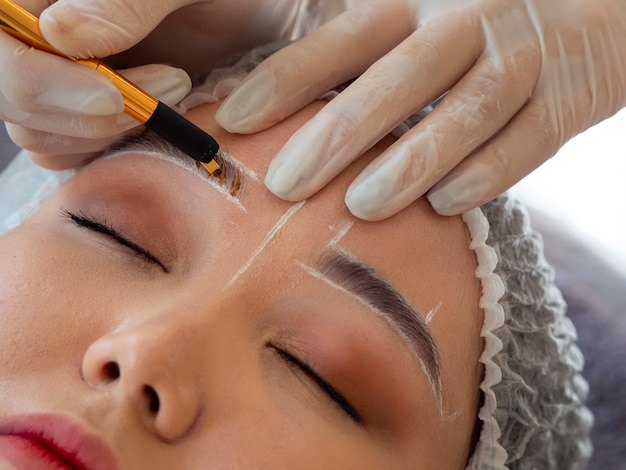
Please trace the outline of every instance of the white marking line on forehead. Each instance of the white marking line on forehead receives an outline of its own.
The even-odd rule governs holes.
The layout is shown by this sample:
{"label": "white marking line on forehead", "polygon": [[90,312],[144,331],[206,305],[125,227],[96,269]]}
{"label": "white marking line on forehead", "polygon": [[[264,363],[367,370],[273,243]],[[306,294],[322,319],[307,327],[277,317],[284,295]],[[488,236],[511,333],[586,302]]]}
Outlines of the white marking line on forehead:
{"label": "white marking line on forehead", "polygon": [[[381,311],[372,305],[363,298],[344,288],[326,276],[318,270],[306,264],[296,260],[295,263],[311,276],[325,283],[331,287],[355,300],[383,319],[405,340],[407,344],[411,344],[410,339],[400,330],[396,327],[394,321],[388,318],[387,314]],[[411,349],[430,385],[434,396],[437,402],[440,413],[443,413],[442,397],[438,390],[437,384],[429,372],[421,357],[411,347]]]}
{"label": "white marking line on forehead", "polygon": [[230,288],[239,278],[242,275],[246,272],[260,253],[264,250],[267,245],[289,220],[306,202],[306,200],[293,205],[280,219],[267,235],[248,260],[234,275],[224,289]]}
{"label": "white marking line on forehead", "polygon": [[139,154],[157,158],[172,163],[185,170],[197,176],[216,190],[230,202],[239,208],[243,213],[247,213],[247,209],[243,205],[239,199],[231,195],[228,190],[219,184],[215,179],[204,174],[195,166],[195,162],[180,159],[176,157],[163,154],[159,152],[154,152],[143,150],[131,150],[127,151],[116,152],[103,158],[110,158],[132,154],[136,155]]}
{"label": "white marking line on forehead", "polygon": [[443,303],[443,302],[440,301],[437,305],[428,312],[425,319],[425,324],[429,324],[432,320],[441,307]]}
{"label": "white marking line on forehead", "polygon": [[350,230],[354,224],[354,220],[350,220],[346,219],[338,224],[337,226],[331,226],[330,229],[332,232],[336,232],[336,234],[329,242],[327,246],[332,247],[336,246],[347,234]]}

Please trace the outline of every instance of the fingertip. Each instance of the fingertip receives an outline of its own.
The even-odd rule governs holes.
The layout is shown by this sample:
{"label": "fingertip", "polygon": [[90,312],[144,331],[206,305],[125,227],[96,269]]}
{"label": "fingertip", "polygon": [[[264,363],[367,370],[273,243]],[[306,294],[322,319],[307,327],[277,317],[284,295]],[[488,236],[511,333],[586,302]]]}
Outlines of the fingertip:
{"label": "fingertip", "polygon": [[332,132],[324,125],[311,120],[296,131],[271,161],[266,174],[265,183],[269,190],[281,198],[290,201],[300,201],[313,195],[327,184],[345,168],[340,152],[333,152],[329,137]]}
{"label": "fingertip", "polygon": [[44,37],[58,50],[66,54],[79,57],[87,57],[84,53],[85,49],[85,37],[80,37],[81,25],[89,20],[74,7],[64,2],[56,2],[41,12],[39,19],[39,27]]}
{"label": "fingertip", "polygon": [[79,168],[86,165],[96,159],[100,154],[100,152],[94,152],[82,154],[62,155],[53,155],[27,151],[28,154],[34,163],[43,168],[55,171],[61,171],[75,168]]}
{"label": "fingertip", "polygon": [[444,178],[426,193],[426,197],[432,207],[439,215],[448,216],[460,215],[479,206],[489,199],[487,195],[490,189],[490,181],[491,175],[478,164],[468,168],[464,171],[454,172]]}
{"label": "fingertip", "polygon": [[352,184],[348,189],[345,195],[344,202],[349,211],[357,218],[367,221],[374,221],[378,220],[380,209],[377,199],[373,196],[371,192],[365,189],[364,185]]}
{"label": "fingertip", "polygon": [[354,181],[347,190],[344,200],[345,205],[354,216],[365,221],[378,221],[386,219],[396,214],[406,207],[410,202],[406,202],[387,185],[385,181],[375,177],[371,178],[365,177],[365,179],[360,178]]}
{"label": "fingertip", "polygon": [[230,106],[226,106],[228,98],[219,106],[219,107],[214,116],[215,122],[225,130],[230,133],[237,134],[244,134],[241,130],[236,124],[237,120],[232,114]]}
{"label": "fingertip", "polygon": [[392,147],[371,162],[353,181],[346,192],[345,202],[350,211],[358,217],[364,220],[376,221],[385,219],[399,212],[421,196],[423,192],[419,181],[411,178],[406,178],[407,168],[402,161],[406,156],[404,152],[395,152]]}
{"label": "fingertip", "polygon": [[267,189],[274,195],[283,200],[293,202],[297,202],[306,198],[306,196],[302,194],[291,176],[288,172],[284,172],[279,169],[272,171],[268,171],[264,180],[264,183]]}
{"label": "fingertip", "polygon": [[396,214],[394,213],[390,214],[368,213],[360,209],[360,208],[348,205],[344,198],[346,206],[351,214],[355,217],[361,220],[368,222],[375,222],[383,220]]}
{"label": "fingertip", "polygon": [[276,103],[276,80],[269,70],[261,67],[237,86],[221,105],[215,115],[215,121],[226,130],[232,133],[247,134],[257,132],[269,126],[275,122],[267,123],[267,116]]}
{"label": "fingertip", "polygon": [[188,94],[192,87],[192,83],[190,77],[183,69],[157,64],[151,64],[143,66],[120,71],[123,76],[144,90],[155,98],[169,106],[173,106],[178,103]]}
{"label": "fingertip", "polygon": [[452,198],[444,191],[435,191],[426,193],[426,198],[429,202],[436,213],[442,216],[450,216],[459,215],[463,213],[467,210],[462,202],[457,201]]}
{"label": "fingertip", "polygon": [[84,165],[100,154],[104,148],[108,147],[129,132],[134,132],[133,130],[126,132],[118,132],[108,137],[84,138],[52,133],[18,125],[6,123],[7,133],[19,148],[29,152],[36,163],[43,167],[55,170],[60,170]]}
{"label": "fingertip", "polygon": [[124,51],[138,42],[150,29],[150,20],[140,23],[134,18],[126,16],[108,2],[82,2],[75,4],[69,1],[60,0],[54,3],[42,12],[39,18],[39,24],[41,32],[51,45],[63,53],[79,58],[106,57]]}

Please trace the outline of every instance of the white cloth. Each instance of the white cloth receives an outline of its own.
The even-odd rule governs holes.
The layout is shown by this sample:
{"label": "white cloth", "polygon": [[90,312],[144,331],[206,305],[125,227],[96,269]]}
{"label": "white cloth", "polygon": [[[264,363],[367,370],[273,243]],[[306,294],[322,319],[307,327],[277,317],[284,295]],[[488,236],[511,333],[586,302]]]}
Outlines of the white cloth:
{"label": "white cloth", "polygon": [[57,172],[44,169],[34,164],[25,151],[20,151],[0,176],[0,235],[15,227],[32,214],[58,187],[76,172],[72,170]]}

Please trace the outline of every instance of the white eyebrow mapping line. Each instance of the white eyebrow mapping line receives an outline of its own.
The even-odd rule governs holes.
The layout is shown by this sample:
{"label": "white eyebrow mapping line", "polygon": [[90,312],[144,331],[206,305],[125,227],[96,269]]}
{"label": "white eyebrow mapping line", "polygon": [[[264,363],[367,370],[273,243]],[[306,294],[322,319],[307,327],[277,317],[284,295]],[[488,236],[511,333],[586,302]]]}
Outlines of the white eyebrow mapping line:
{"label": "white eyebrow mapping line", "polygon": [[112,158],[131,154],[135,155],[139,154],[157,158],[172,163],[185,170],[197,176],[216,190],[230,202],[239,208],[243,213],[247,213],[245,206],[241,203],[239,199],[231,195],[227,189],[221,185],[213,178],[206,176],[199,172],[194,163],[161,153],[160,152],[138,149],[112,153],[102,158]]}
{"label": "white eyebrow mapping line", "polygon": [[324,282],[333,288],[357,301],[377,314],[384,317],[386,315],[382,312],[381,312],[363,298],[354,294],[330,279],[318,270],[300,261],[295,261],[295,263],[309,274],[315,278]]}
{"label": "white eyebrow mapping line", "polygon": [[336,235],[331,239],[327,245],[328,248],[334,247],[345,237],[350,230],[354,224],[354,220],[347,219],[342,221],[336,226],[331,226],[330,229],[332,232],[336,232]]}
{"label": "white eyebrow mapping line", "polygon": [[[296,259],[295,263],[311,276],[325,283],[340,292],[347,295],[369,309],[374,313],[382,318],[405,340],[407,344],[411,344],[410,340],[404,333],[394,326],[394,322],[388,319],[386,313],[381,311],[361,297],[346,289],[326,276],[318,270]],[[438,387],[419,354],[416,353],[413,347],[411,347],[414,356],[417,360],[431,387],[434,396],[438,404],[440,413],[443,413],[442,397],[438,391]]]}
{"label": "white eyebrow mapping line", "polygon": [[[352,257],[356,258],[355,255],[350,252],[342,247],[338,245],[339,241],[348,233],[354,222],[355,221],[345,220],[337,226],[338,234],[332,239],[331,239],[327,246],[335,248],[338,251],[348,257]],[[430,323],[442,305],[442,302],[440,302],[426,314],[424,321],[427,325]],[[334,226],[330,228],[333,230]]]}
{"label": "white eyebrow mapping line", "polygon": [[264,250],[267,245],[297,211],[305,205],[306,201],[305,200],[291,206],[289,210],[284,214],[266,236],[262,242],[252,254],[246,263],[238,270],[225,287],[225,289],[229,289],[249,268],[260,253]]}
{"label": "white eyebrow mapping line", "polygon": [[227,155],[230,161],[242,172],[252,181],[256,182],[260,182],[258,175],[252,170],[247,167],[240,161],[235,158],[229,153],[222,150],[223,153]]}
{"label": "white eyebrow mapping line", "polygon": [[[333,238],[328,244],[329,247],[334,247],[338,252],[342,253],[346,256],[351,258],[358,259],[355,255],[347,250],[341,246],[338,246],[339,241],[346,235],[354,223],[355,222],[351,222],[349,227],[345,228],[346,223],[344,226],[344,230],[341,230],[340,236]],[[429,324],[433,319],[443,304],[443,302],[440,302],[432,308],[426,315],[424,319],[424,323]]]}
{"label": "white eyebrow mapping line", "polygon": [[440,302],[427,313],[425,319],[425,324],[429,324],[432,320],[441,307],[443,303],[441,300]]}

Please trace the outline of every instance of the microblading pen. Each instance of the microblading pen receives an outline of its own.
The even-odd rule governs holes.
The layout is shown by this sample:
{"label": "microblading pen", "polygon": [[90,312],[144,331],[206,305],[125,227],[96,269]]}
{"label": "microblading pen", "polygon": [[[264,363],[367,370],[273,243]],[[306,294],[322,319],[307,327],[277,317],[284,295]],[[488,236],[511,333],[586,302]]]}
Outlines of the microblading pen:
{"label": "microblading pen", "polygon": [[45,39],[40,30],[37,17],[32,14],[10,0],[0,0],[0,28],[26,44],[39,50],[54,54],[95,70],[107,77],[122,94],[124,101],[124,111],[138,121],[195,160],[201,162],[206,169],[212,174],[220,169],[214,158],[220,148],[214,138],[181,115],[148,94],[100,61],[92,58],[82,59],[63,54],[52,47]]}

